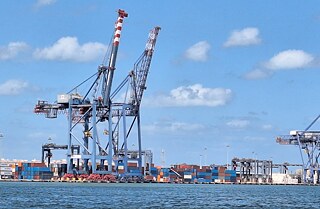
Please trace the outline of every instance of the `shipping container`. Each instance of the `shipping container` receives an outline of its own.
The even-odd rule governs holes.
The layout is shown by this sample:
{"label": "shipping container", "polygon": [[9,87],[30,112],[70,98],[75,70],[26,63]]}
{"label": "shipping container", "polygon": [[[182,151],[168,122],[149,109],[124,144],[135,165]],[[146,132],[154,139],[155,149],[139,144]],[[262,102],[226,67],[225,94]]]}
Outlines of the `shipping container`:
{"label": "shipping container", "polygon": [[8,163],[0,163],[0,167],[9,167],[11,165]]}
{"label": "shipping container", "polygon": [[184,179],[192,179],[192,175],[186,174],[184,175]]}
{"label": "shipping container", "polygon": [[12,171],[12,168],[10,167],[0,167],[0,171]]}
{"label": "shipping container", "polygon": [[127,164],[128,167],[137,167],[137,163],[129,162]]}
{"label": "shipping container", "polygon": [[2,175],[11,176],[12,174],[12,172],[10,171],[0,171],[0,175]]}
{"label": "shipping container", "polygon": [[213,181],[210,179],[198,178],[196,181],[196,182],[201,183],[209,183]]}
{"label": "shipping container", "polygon": [[219,170],[218,169],[215,169],[211,170],[211,174],[212,172],[214,175],[214,173],[218,174],[219,172]]}

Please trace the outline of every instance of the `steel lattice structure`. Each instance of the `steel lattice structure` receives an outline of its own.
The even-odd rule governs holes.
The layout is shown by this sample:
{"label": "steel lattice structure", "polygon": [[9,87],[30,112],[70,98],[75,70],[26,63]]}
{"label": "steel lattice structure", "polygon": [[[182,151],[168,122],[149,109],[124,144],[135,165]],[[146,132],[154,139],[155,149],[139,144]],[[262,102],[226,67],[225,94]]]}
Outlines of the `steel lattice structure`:
{"label": "steel lattice structure", "polygon": [[[319,163],[320,149],[320,131],[310,130],[311,127],[317,122],[320,117],[320,115],[315,118],[312,122],[305,130],[301,131],[290,131],[290,135],[284,135],[276,137],[276,142],[282,145],[295,145],[299,147],[300,154],[302,162],[303,174],[303,179],[304,183],[308,183],[319,184],[319,173],[320,167]],[[306,156],[306,159],[303,157]]]}
{"label": "steel lattice structure", "polygon": [[[46,101],[38,101],[34,111],[36,113],[44,113],[47,118],[56,118],[59,111],[67,111],[68,123],[68,151],[67,155],[68,169],[68,173],[90,173],[99,174],[120,173],[118,169],[121,165],[122,174],[129,175],[127,165],[129,161],[136,161],[141,172],[142,170],[142,157],[145,156],[145,166],[151,166],[152,154],[149,150],[143,152],[141,143],[140,106],[143,93],[146,88],[146,82],[155,46],[160,27],[155,27],[150,31],[146,46],[138,61],[134,64],[134,68],[116,88],[111,93],[114,73],[123,21],[128,16],[125,11],[119,10],[112,44],[109,56],[109,61],[108,65],[103,64],[98,67],[98,72],[74,88],[66,94],[59,95],[56,103],[50,104]],[[134,128],[136,128],[136,142],[139,148],[135,151],[128,150],[128,141]],[[80,86],[91,81],[93,80],[88,91],[81,95],[76,91]],[[81,153],[73,153],[71,147],[76,144],[80,145]],[[82,166],[76,165],[75,161],[83,161]],[[145,171],[150,169],[146,168]]]}

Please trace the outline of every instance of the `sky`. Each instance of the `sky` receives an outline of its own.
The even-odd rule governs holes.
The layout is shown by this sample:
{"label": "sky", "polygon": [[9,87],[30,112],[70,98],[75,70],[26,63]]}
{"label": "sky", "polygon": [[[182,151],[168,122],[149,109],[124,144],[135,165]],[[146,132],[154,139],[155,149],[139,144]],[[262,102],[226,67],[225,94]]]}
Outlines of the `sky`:
{"label": "sky", "polygon": [[[204,164],[224,164],[232,158],[257,158],[263,160],[272,160],[276,163],[302,163],[298,147],[279,145],[274,139],[279,135],[289,134],[289,130],[304,130],[320,112],[316,98],[320,88],[318,78],[320,51],[318,44],[320,40],[320,10],[318,1],[276,0],[260,1],[248,0],[238,1],[234,0],[220,1],[205,0],[201,1],[154,1],[68,0],[29,0],[25,1],[3,0],[0,4],[0,108],[0,132],[3,136],[0,140],[0,157],[8,159],[41,159],[41,145],[48,142],[49,136],[55,144],[67,144],[67,116],[61,115],[56,119],[48,119],[41,115],[34,114],[33,109],[38,99],[54,102],[59,94],[67,92],[97,71],[97,67],[102,61],[112,35],[118,9],[124,9],[129,15],[124,21],[119,49],[114,81],[115,86],[126,76],[143,50],[150,29],[158,25],[162,28],[159,34],[141,107],[142,144],[144,149],[149,149],[153,151],[155,163],[169,165],[177,163]],[[53,159],[64,158],[66,153],[62,151],[55,151]],[[317,129],[319,124],[315,124],[313,129]]]}

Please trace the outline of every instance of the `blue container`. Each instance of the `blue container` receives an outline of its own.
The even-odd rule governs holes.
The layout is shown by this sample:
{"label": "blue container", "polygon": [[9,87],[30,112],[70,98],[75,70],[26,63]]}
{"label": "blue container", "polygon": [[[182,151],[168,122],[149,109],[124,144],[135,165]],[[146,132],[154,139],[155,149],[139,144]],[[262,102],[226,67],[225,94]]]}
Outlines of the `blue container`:
{"label": "blue container", "polygon": [[151,171],[151,174],[154,175],[158,175],[158,172],[156,171]]}
{"label": "blue container", "polygon": [[236,182],[236,177],[230,177],[230,181],[232,182]]}
{"label": "blue container", "polygon": [[130,173],[140,173],[140,170],[135,170],[137,169],[133,170],[129,170]]}
{"label": "blue container", "polygon": [[218,175],[219,171],[216,169],[214,169],[210,172],[213,173],[217,173]]}
{"label": "blue container", "polygon": [[161,168],[161,171],[164,173],[169,173],[170,169],[168,168]]}
{"label": "blue container", "polygon": [[31,165],[28,163],[23,163],[22,166],[25,167],[29,167]]}
{"label": "blue container", "polygon": [[49,167],[38,167],[37,170],[40,171],[48,171],[49,173],[50,169]]}
{"label": "blue container", "polygon": [[199,183],[209,183],[213,180],[210,179],[198,178],[197,181]]}
{"label": "blue container", "polygon": [[230,175],[236,176],[236,171],[234,170],[226,170],[225,173],[228,174],[232,174]]}

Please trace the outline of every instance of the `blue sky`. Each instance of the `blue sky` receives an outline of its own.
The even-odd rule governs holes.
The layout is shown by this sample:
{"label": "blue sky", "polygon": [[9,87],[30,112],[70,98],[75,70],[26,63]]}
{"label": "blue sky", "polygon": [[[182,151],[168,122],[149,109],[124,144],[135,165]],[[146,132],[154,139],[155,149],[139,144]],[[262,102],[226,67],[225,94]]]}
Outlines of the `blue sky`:
{"label": "blue sky", "polygon": [[[125,77],[144,48],[149,30],[156,26],[162,26],[160,32],[141,108],[143,147],[153,151],[155,164],[161,164],[161,151],[164,150],[166,165],[177,163],[199,163],[201,157],[202,162],[222,164],[232,157],[257,157],[261,159],[272,159],[277,163],[286,162],[301,163],[298,147],[278,145],[274,140],[277,135],[288,134],[290,130],[300,130],[306,128],[319,113],[317,97],[320,87],[318,82],[319,56],[320,10],[318,1],[249,1],[179,1],[104,1],[100,0],[86,1],[37,0],[19,1],[5,0],[0,2],[0,68],[1,72],[0,83],[0,131],[5,137],[1,139],[0,156],[10,159],[41,159],[41,147],[50,136],[56,144],[67,144],[67,119],[63,114],[53,120],[34,114],[33,109],[38,99],[54,102],[57,95],[68,91],[94,73],[101,62],[113,31],[118,9],[125,9],[129,15],[124,22],[114,83],[115,85]],[[53,154],[55,159],[62,158],[66,155],[63,151],[58,151]]]}

